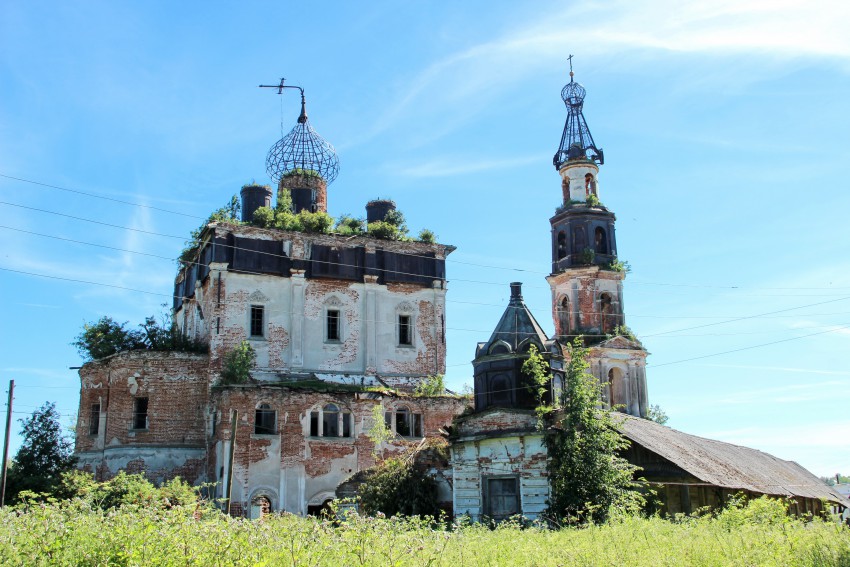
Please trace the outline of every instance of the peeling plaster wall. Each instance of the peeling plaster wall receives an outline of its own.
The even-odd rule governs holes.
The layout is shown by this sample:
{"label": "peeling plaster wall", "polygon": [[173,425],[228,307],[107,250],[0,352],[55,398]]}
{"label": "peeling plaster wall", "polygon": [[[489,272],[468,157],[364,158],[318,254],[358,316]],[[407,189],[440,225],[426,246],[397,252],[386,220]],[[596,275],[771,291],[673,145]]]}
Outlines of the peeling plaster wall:
{"label": "peeling plaster wall", "polygon": [[[155,480],[171,478],[177,474],[192,483],[205,480],[206,456],[205,418],[208,405],[208,357],[204,355],[135,351],[117,354],[102,360],[85,364],[80,370],[81,392],[77,423],[75,452],[80,459],[80,467],[97,474],[99,479],[111,477],[121,469],[139,472],[144,471]],[[147,429],[134,429],[135,398],[148,398]],[[91,434],[92,404],[100,404],[97,435]]]}
{"label": "peeling plaster wall", "polygon": [[[380,404],[384,411],[394,411],[403,406],[412,412],[423,415],[423,432],[426,437],[438,436],[440,428],[445,427],[465,408],[468,400],[446,397],[434,398],[394,397],[371,393],[300,391],[277,387],[247,386],[216,389],[213,394],[216,415],[220,417],[210,453],[216,455],[215,479],[220,497],[228,472],[227,457],[229,450],[231,425],[228,417],[234,409],[238,411],[236,442],[231,499],[243,510],[249,510],[251,500],[260,494],[269,498],[273,509],[305,515],[308,506],[318,505],[334,497],[337,486],[357,472],[375,465],[374,445],[367,435],[371,423],[372,409]],[[310,437],[310,414],[331,403],[352,414],[352,437]],[[258,435],[254,433],[255,408],[262,403],[268,404],[276,413],[276,433],[272,435]],[[380,448],[384,457],[396,454],[418,443],[422,438],[397,438]]]}
{"label": "peeling plaster wall", "polygon": [[456,420],[458,436],[451,444],[451,464],[453,472],[453,506],[455,515],[468,514],[473,521],[479,521],[484,513],[484,479],[493,476],[516,476],[519,481],[520,514],[530,519],[536,519],[546,509],[549,490],[546,468],[548,459],[542,433],[535,431],[536,419],[532,411],[488,410],[483,412]]}

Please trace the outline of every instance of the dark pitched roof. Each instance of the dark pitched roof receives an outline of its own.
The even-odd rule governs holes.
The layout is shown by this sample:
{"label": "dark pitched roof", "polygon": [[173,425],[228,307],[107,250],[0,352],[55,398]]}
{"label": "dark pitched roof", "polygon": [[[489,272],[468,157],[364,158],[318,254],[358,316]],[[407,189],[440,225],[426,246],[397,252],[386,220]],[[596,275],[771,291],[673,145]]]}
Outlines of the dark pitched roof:
{"label": "dark pitched roof", "polygon": [[666,459],[705,483],[725,488],[779,496],[791,496],[826,500],[850,507],[850,501],[797,463],[783,460],[766,453],[750,448],[687,434],[656,423],[649,420],[616,413],[615,418],[619,424],[618,428],[628,439]]}
{"label": "dark pitched roof", "polygon": [[521,283],[515,282],[511,284],[511,295],[509,303],[500,320],[487,343],[483,343],[483,348],[479,347],[478,352],[486,353],[493,344],[498,341],[503,341],[509,344],[513,352],[516,352],[520,344],[529,339],[536,341],[542,347],[546,344],[548,338],[537,321],[528,309],[523,300],[521,293]]}

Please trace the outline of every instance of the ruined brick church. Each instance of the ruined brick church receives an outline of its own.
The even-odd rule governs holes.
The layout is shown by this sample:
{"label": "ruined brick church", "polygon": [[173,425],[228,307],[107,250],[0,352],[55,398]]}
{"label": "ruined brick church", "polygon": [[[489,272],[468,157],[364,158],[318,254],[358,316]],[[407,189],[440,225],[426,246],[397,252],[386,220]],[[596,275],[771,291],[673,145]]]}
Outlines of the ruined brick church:
{"label": "ruined brick church", "polygon": [[[311,514],[345,491],[340,488],[383,456],[405,453],[436,439],[449,446],[448,459],[426,465],[439,481],[440,498],[453,513],[498,518],[520,513],[534,519],[545,509],[548,495],[547,457],[534,412],[535,402],[520,369],[533,345],[551,364],[550,399],[561,395],[567,343],[581,336],[590,350],[590,370],[603,386],[603,404],[623,413],[621,429],[633,444],[626,456],[661,488],[667,512],[688,512],[700,506],[717,505],[735,491],[792,496],[802,511],[816,511],[822,498],[846,507],[850,503],[799,466],[754,450],[691,436],[648,421],[645,348],[626,328],[623,307],[624,268],[617,258],[614,214],[600,202],[599,167],[604,161],[582,114],[585,89],[571,77],[561,94],[569,113],[554,163],[561,179],[560,204],[550,222],[552,239],[551,292],[555,335],[549,338],[523,302],[520,283],[511,284],[510,302],[489,339],[474,350],[474,397],[416,395],[417,385],[445,371],[446,259],[455,247],[427,241],[396,241],[372,236],[264,228],[251,222],[257,209],[272,206],[273,190],[252,184],[241,189],[243,223],[211,222],[203,229],[198,245],[175,279],[173,317],[184,334],[209,344],[209,354],[139,351],[123,352],[85,364],[80,370],[81,390],[75,447],[80,467],[103,479],[122,471],[143,472],[157,480],[175,477],[214,485],[214,497],[229,501],[231,514],[255,517],[267,510]],[[271,148],[265,164],[277,187],[277,198],[289,197],[294,211],[326,212],[329,186],[338,174],[338,159],[331,145],[315,132],[308,121],[302,89],[302,108],[295,127]],[[221,376],[224,355],[247,341],[256,353],[256,363],[245,383],[223,383]],[[383,222],[395,204],[381,200],[366,204],[366,222]],[[393,436],[376,447],[369,433],[379,415]]]}

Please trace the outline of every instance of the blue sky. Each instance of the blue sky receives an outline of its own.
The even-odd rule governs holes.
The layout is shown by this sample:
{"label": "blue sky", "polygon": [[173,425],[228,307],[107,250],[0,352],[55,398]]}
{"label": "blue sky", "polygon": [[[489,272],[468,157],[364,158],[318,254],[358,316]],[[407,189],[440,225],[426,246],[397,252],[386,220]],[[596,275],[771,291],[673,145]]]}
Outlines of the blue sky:
{"label": "blue sky", "polygon": [[[475,342],[487,340],[507,302],[509,281],[523,281],[525,300],[549,333],[552,329],[546,274],[550,266],[549,218],[560,201],[560,181],[551,163],[567,115],[559,91],[568,78],[567,54],[573,53],[576,79],[586,87],[585,117],[607,160],[600,173],[600,199],[617,214],[618,252],[633,268],[625,283],[626,320],[650,352],[648,371],[650,402],[662,405],[676,429],[757,448],[800,463],[819,475],[850,471],[850,426],[846,400],[850,391],[850,259],[847,252],[850,60],[849,7],[839,2],[648,2],[449,2],[171,3],[91,2],[76,4],[7,1],[0,8],[0,188],[2,322],[0,380],[16,379],[16,418],[51,399],[69,420],[77,409],[79,356],[69,344],[85,322],[106,315],[136,323],[169,301],[176,257],[188,232],[248,181],[268,182],[263,161],[270,146],[293,125],[300,109],[293,90],[281,97],[256,85],[286,79],[305,88],[311,124],[340,152],[341,174],[329,190],[330,214],[363,214],[366,200],[393,197],[415,231],[426,226],[458,248],[448,262],[448,383],[457,388],[470,381]],[[19,178],[145,205],[137,207],[12,179]],[[90,218],[136,231],[71,219]]]}

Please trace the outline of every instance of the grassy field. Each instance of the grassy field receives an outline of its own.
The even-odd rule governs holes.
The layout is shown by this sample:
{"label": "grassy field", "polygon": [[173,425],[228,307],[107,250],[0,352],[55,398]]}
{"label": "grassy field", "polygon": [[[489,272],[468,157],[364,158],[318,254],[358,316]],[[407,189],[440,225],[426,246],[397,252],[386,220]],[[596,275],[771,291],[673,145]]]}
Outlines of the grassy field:
{"label": "grassy field", "polygon": [[786,517],[781,504],[760,500],[742,508],[732,508],[715,517],[669,521],[656,518],[621,517],[601,526],[547,530],[508,524],[492,529],[479,525],[456,525],[451,530],[432,529],[426,522],[406,519],[372,519],[353,516],[334,522],[277,514],[255,521],[228,518],[215,511],[188,507],[160,510],[130,506],[105,512],[78,501],[74,503],[39,505],[0,511],[0,565],[55,565],[272,566],[285,565],[617,565],[712,565],[781,565],[850,566],[850,530],[835,523],[816,520],[808,523]]}

